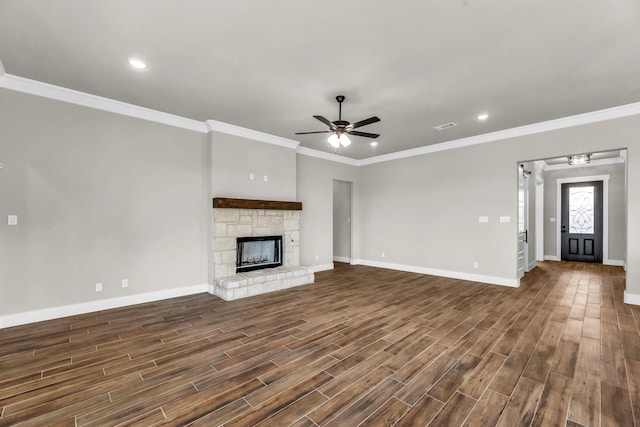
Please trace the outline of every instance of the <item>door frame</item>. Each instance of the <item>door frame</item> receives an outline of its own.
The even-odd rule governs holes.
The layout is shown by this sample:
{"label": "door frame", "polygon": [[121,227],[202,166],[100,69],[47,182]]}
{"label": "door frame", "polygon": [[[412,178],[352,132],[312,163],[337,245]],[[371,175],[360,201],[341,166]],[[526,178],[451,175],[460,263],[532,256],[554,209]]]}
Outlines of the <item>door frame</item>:
{"label": "door frame", "polygon": [[536,244],[536,261],[544,261],[544,179],[539,176],[535,176],[535,204]]}
{"label": "door frame", "polygon": [[571,183],[576,183],[596,181],[602,181],[603,185],[603,204],[602,227],[603,225],[602,246],[603,253],[602,260],[602,264],[609,264],[608,250],[609,210],[609,179],[610,175],[604,175],[585,176],[566,178],[559,178],[556,180],[557,186],[557,203],[556,230],[556,252],[557,260],[561,260],[561,222],[562,184]]}

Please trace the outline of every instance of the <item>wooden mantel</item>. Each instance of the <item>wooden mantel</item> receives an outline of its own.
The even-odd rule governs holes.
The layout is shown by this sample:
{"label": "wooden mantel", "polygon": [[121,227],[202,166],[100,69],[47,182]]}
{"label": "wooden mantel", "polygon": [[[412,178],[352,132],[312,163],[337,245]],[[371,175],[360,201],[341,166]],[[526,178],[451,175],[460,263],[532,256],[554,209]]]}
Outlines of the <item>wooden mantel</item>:
{"label": "wooden mantel", "polygon": [[213,198],[213,208],[224,208],[247,209],[283,210],[302,210],[302,203],[300,202],[277,201],[261,200],[226,198]]}

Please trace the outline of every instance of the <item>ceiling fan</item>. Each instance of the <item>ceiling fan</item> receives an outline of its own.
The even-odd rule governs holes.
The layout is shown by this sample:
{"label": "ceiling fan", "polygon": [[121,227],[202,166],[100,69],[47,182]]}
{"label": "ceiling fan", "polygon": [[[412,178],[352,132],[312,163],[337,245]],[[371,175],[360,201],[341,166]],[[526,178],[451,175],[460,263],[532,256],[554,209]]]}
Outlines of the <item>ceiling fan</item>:
{"label": "ceiling fan", "polygon": [[328,126],[330,130],[323,131],[301,132],[295,133],[296,135],[326,133],[331,133],[328,142],[335,148],[339,148],[340,146],[347,147],[351,142],[347,135],[352,135],[369,138],[379,138],[379,134],[370,133],[358,131],[354,129],[380,121],[380,119],[376,116],[353,123],[341,119],[341,106],[345,99],[344,95],[339,95],[335,97],[339,105],[339,119],[333,122],[322,116],[312,116]]}

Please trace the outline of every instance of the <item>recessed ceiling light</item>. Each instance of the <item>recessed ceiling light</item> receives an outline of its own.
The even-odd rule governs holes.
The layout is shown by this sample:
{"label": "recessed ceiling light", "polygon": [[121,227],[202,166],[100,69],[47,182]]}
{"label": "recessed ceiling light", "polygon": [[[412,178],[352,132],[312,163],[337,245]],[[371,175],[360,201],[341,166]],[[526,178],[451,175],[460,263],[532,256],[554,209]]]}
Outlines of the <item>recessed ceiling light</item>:
{"label": "recessed ceiling light", "polygon": [[132,57],[131,57],[127,59],[127,62],[133,67],[137,69],[145,69],[147,66],[145,62],[138,58]]}
{"label": "recessed ceiling light", "polygon": [[370,146],[375,147],[379,144],[378,143],[377,141],[372,141],[370,144]]}
{"label": "recessed ceiling light", "polygon": [[482,121],[487,120],[489,118],[489,114],[487,113],[482,113],[477,116],[477,120]]}

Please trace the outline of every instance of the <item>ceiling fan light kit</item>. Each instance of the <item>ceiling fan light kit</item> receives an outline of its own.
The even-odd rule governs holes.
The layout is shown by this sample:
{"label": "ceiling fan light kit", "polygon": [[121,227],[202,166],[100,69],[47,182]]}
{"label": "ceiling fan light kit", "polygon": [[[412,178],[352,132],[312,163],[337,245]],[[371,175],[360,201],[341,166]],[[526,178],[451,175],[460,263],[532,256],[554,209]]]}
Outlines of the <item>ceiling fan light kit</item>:
{"label": "ceiling fan light kit", "polygon": [[328,126],[330,130],[326,131],[298,132],[296,135],[325,133],[331,133],[328,139],[329,144],[336,149],[349,146],[352,142],[347,135],[352,135],[369,138],[377,138],[381,135],[371,133],[356,131],[354,129],[373,123],[379,122],[381,120],[376,116],[370,117],[370,118],[353,123],[341,119],[341,106],[345,99],[343,95],[336,96],[336,100],[339,104],[339,116],[338,120],[332,122],[323,116],[312,116]]}

